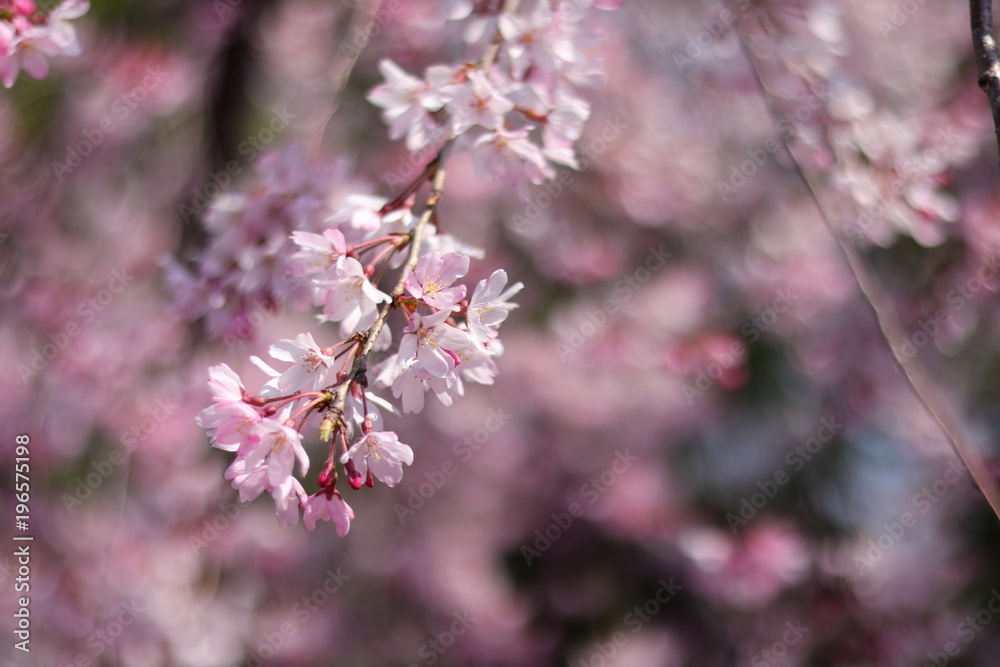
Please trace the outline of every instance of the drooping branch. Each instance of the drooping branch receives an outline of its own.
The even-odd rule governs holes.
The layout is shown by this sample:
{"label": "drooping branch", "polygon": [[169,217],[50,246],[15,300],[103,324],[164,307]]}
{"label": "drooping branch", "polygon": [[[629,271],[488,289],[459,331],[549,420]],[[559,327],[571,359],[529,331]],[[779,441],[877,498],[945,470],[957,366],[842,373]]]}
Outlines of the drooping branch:
{"label": "drooping branch", "polygon": [[[924,408],[941,430],[957,457],[968,470],[996,516],[1000,519],[1000,488],[969,433],[948,400],[939,392],[933,379],[915,357],[911,358],[903,352],[906,337],[892,298],[873,274],[852,242],[841,233],[829,215],[810,179],[792,149],[787,137],[781,133],[781,140],[799,179],[814,202],[821,219],[829,232],[836,240],[864,299],[872,311],[878,328],[894,359],[901,369],[907,382]],[[743,51],[750,65],[770,115],[777,121],[781,117],[761,77],[757,62],[743,34],[737,26],[737,34]],[[996,50],[994,45],[993,56],[996,63]]]}
{"label": "drooping branch", "polygon": [[979,71],[979,85],[987,95],[993,116],[998,145],[1000,148],[1000,58],[994,33],[992,4],[992,0],[970,0],[970,9],[973,44]]}

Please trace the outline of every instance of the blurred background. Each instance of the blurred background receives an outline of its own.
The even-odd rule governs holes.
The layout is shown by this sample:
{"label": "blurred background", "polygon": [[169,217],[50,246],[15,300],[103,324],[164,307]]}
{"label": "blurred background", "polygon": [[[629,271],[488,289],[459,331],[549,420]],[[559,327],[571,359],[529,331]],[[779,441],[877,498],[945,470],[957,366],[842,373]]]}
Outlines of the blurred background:
{"label": "blurred background", "polygon": [[[222,475],[231,455],[213,449],[193,418],[208,403],[207,368],[224,361],[255,382],[265,379],[248,361],[278,339],[322,330],[307,312],[271,294],[228,330],[179,298],[175,280],[218,235],[233,198],[257,198],[287,159],[308,165],[319,200],[351,189],[390,196],[409,163],[402,142],[392,142],[365,94],[382,80],[376,64],[388,56],[410,72],[466,57],[459,23],[445,23],[437,1],[321,2],[317,0],[105,1],[75,22],[84,52],[56,60],[46,80],[25,77],[0,95],[0,443],[4,548],[0,549],[3,665],[249,666],[267,665],[686,666],[731,665],[993,665],[1000,645],[1000,530],[992,513],[899,371],[816,202],[862,254],[898,307],[907,342],[997,471],[1000,225],[996,141],[973,59],[966,4],[935,1],[632,1],[592,16],[602,37],[588,51],[604,59],[605,83],[583,93],[594,107],[578,146],[583,169],[520,192],[477,177],[469,155],[454,154],[440,211],[446,231],[487,250],[468,283],[501,268],[526,285],[501,335],[506,349],[494,386],[472,386],[460,401],[388,422],[417,453],[400,486],[344,492],[358,515],[348,536],[339,539],[331,526],[279,528],[270,499],[243,505]],[[18,433],[31,435],[31,654],[15,650],[14,442]],[[290,190],[261,204],[274,223],[305,194]],[[803,187],[785,140],[816,192]]]}

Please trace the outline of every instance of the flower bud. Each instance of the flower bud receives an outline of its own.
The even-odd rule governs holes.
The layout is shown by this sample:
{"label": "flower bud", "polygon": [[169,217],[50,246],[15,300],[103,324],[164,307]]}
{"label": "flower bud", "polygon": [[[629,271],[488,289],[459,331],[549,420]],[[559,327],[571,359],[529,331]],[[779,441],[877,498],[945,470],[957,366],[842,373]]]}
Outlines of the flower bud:
{"label": "flower bud", "polygon": [[344,464],[348,477],[348,481],[351,487],[356,490],[361,488],[364,482],[363,478],[354,465],[353,460],[349,460]]}

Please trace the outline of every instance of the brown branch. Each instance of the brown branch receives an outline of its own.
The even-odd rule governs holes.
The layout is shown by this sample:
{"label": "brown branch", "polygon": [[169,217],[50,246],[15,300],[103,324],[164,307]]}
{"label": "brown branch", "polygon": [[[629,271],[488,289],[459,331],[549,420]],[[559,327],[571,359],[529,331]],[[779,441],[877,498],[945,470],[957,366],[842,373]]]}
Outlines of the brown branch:
{"label": "brown branch", "polygon": [[354,383],[360,384],[363,391],[367,386],[368,358],[391,312],[397,305],[398,298],[403,295],[408,271],[415,268],[420,256],[423,234],[435,211],[443,192],[445,174],[444,155],[450,143],[446,143],[428,167],[429,174],[433,174],[432,187],[427,199],[424,209],[409,236],[409,251],[405,265],[401,269],[396,285],[390,294],[390,301],[382,306],[375,321],[362,336],[362,343],[354,352],[354,360],[346,377],[335,389],[329,410],[341,421],[345,412],[347,395]]}
{"label": "brown branch", "polygon": [[[786,136],[781,133],[781,140],[797,175],[810,195],[827,230],[836,239],[862,294],[873,313],[880,332],[894,359],[903,371],[904,376],[920,402],[942,431],[956,455],[966,467],[996,516],[1000,519],[1000,488],[961,421],[955,414],[948,402],[936,389],[936,384],[916,358],[908,358],[903,349],[906,337],[891,297],[871,272],[850,240],[840,233],[827,213],[815,189],[794,153]],[[737,27],[737,34],[770,114],[776,121],[780,116],[762,79],[756,61],[741,31]]]}
{"label": "brown branch", "polygon": [[998,145],[1000,147],[1000,61],[993,27],[992,0],[970,0],[970,9],[973,44],[979,71],[978,85],[987,95],[993,116]]}

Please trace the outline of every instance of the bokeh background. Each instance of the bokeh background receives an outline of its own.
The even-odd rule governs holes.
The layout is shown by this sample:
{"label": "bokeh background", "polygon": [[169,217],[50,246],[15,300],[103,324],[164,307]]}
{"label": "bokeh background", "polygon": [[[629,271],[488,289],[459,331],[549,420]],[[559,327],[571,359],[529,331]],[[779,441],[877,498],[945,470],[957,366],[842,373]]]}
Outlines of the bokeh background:
{"label": "bokeh background", "polygon": [[[259,193],[280,155],[311,162],[323,193],[360,188],[390,196],[387,180],[407,164],[404,146],[392,141],[364,94],[380,81],[377,61],[389,56],[411,72],[464,57],[459,24],[445,24],[438,2],[321,2],[317,0],[107,1],[76,21],[84,53],[56,60],[48,79],[22,78],[0,97],[0,407],[3,615],[3,665],[253,666],[263,665],[691,666],[724,665],[993,665],[1000,645],[1000,531],[987,505],[898,371],[817,204],[857,248],[896,304],[909,347],[997,470],[1000,234],[997,155],[986,99],[977,88],[966,4],[936,0],[628,1],[617,11],[594,11],[604,39],[588,48],[605,60],[605,84],[585,92],[594,109],[579,145],[587,168],[520,192],[476,177],[469,155],[455,154],[440,214],[448,232],[487,249],[470,274],[475,281],[500,267],[526,286],[502,332],[506,349],[495,386],[473,386],[461,401],[389,422],[417,454],[401,485],[344,493],[358,515],[346,538],[328,526],[279,528],[269,499],[242,505],[222,475],[230,456],[212,448],[192,419],[208,403],[207,368],[222,361],[260,381],[249,361],[278,339],[324,328],[286,302],[257,310],[244,335],[221,337],[174,297],[167,267],[188,266],[218,233],[202,215],[224,192]],[[17,433],[31,437],[31,654],[14,651],[14,444]],[[233,160],[239,169],[226,184],[218,174]],[[796,161],[816,191],[803,187]]]}

